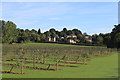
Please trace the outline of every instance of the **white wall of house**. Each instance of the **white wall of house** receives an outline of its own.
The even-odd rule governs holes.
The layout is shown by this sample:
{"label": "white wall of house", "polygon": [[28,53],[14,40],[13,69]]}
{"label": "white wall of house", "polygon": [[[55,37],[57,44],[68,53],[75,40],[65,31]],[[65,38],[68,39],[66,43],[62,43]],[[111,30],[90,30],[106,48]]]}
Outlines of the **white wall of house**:
{"label": "white wall of house", "polygon": [[51,37],[48,37],[48,41],[51,41]]}
{"label": "white wall of house", "polygon": [[76,41],[75,41],[71,39],[70,38],[69,43],[76,43]]}
{"label": "white wall of house", "polygon": [[86,41],[91,42],[92,42],[92,38],[88,36],[85,36]]}
{"label": "white wall of house", "polygon": [[54,36],[53,41],[54,42],[56,42],[56,38]]}
{"label": "white wall of house", "polygon": [[51,42],[56,42],[56,38],[54,37],[55,38],[48,37],[48,41]]}

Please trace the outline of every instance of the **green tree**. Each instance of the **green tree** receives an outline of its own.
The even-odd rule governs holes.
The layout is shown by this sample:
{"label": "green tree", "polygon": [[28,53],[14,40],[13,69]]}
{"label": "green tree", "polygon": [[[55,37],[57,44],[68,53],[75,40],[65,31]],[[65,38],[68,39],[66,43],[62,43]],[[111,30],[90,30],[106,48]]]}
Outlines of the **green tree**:
{"label": "green tree", "polygon": [[98,36],[97,39],[97,44],[103,44],[103,37],[102,36]]}
{"label": "green tree", "polygon": [[55,33],[57,31],[53,28],[49,30],[51,34],[52,33]]}
{"label": "green tree", "polygon": [[77,39],[81,40],[78,42],[83,43],[85,42],[85,38],[82,34],[78,34],[80,35],[77,35]]}
{"label": "green tree", "polygon": [[116,41],[119,40],[118,36],[120,35],[118,34],[120,31],[120,24],[117,25],[114,25],[114,29],[113,27],[111,34],[111,38],[110,42],[107,46],[110,48],[120,48],[120,46],[117,44],[120,43]]}
{"label": "green tree", "polygon": [[[20,43],[27,42],[28,40],[28,36],[27,31],[26,33],[23,29],[19,29],[18,27],[17,32],[18,33],[17,42]],[[30,38],[29,37],[29,39],[30,39]]]}
{"label": "green tree", "polygon": [[115,47],[120,48],[120,33],[119,31],[116,35],[115,33],[114,44],[115,42]]}
{"label": "green tree", "polygon": [[83,43],[85,42],[85,40],[84,36],[83,36],[81,31],[77,29],[74,29],[72,30],[75,35],[76,35],[78,40],[81,40],[78,42]]}
{"label": "green tree", "polygon": [[57,38],[59,36],[56,34],[56,30],[53,28],[49,30],[51,34],[50,36],[53,37]]}
{"label": "green tree", "polygon": [[35,34],[39,33],[34,29],[33,30],[32,28],[31,33]]}
{"label": "green tree", "polygon": [[85,32],[84,34],[83,32],[83,36],[87,36],[89,35]]}
{"label": "green tree", "polygon": [[3,31],[4,31],[6,22],[4,20],[0,20],[0,30]]}
{"label": "green tree", "polygon": [[66,33],[67,32],[67,28],[63,28],[63,32]]}
{"label": "green tree", "polygon": [[103,37],[100,35],[95,34],[93,35],[92,36],[92,40],[93,42],[91,43],[96,44],[103,44]]}
{"label": "green tree", "polygon": [[38,32],[39,36],[41,34],[41,30],[39,28]]}
{"label": "green tree", "polygon": [[42,38],[40,35],[36,34],[31,34],[31,38],[30,36],[32,42],[40,42]]}
{"label": "green tree", "polygon": [[6,21],[5,27],[4,25],[3,29],[2,42],[5,43],[12,43],[17,41],[17,35],[16,24],[12,23],[14,22],[8,21],[7,23]]}
{"label": "green tree", "polygon": [[92,35],[92,40],[93,42],[91,43],[96,44],[97,44],[97,39],[98,35],[97,34],[93,34],[95,35]]}
{"label": "green tree", "polygon": [[6,22],[4,20],[0,20],[0,44],[2,41],[2,35],[4,34],[2,34],[4,30]]}
{"label": "green tree", "polygon": [[110,43],[111,38],[111,34],[109,33],[105,33],[107,34],[104,34],[103,38],[103,42],[105,45],[109,45]]}
{"label": "green tree", "polygon": [[73,31],[75,35],[78,35],[83,33],[81,31],[77,29],[73,29],[72,31]]}
{"label": "green tree", "polygon": [[41,40],[41,42],[45,42],[46,40],[46,35],[42,33],[40,36]]}
{"label": "green tree", "polygon": [[50,37],[51,33],[48,31],[47,31],[43,33],[47,36],[45,37]]}
{"label": "green tree", "polygon": [[75,33],[71,30],[69,30],[66,32],[67,35],[71,35]]}

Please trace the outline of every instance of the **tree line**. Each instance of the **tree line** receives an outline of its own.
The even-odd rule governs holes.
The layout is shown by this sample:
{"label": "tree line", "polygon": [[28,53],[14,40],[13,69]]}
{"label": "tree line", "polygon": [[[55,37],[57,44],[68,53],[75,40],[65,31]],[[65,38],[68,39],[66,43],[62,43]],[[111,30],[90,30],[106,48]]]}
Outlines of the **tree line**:
{"label": "tree line", "polygon": [[[70,39],[75,40],[78,42],[76,43],[88,44],[92,44],[105,45],[110,48],[119,48],[120,46],[120,24],[116,25],[115,24],[115,28],[113,28],[111,33],[102,34],[101,32],[100,34],[88,35],[87,33],[83,33],[79,30],[77,29],[67,30],[67,28],[63,28],[63,30],[62,31],[58,31],[53,28],[51,28],[51,29],[47,31],[42,33],[40,29],[37,30],[33,29],[32,30],[26,29],[25,30],[23,29],[17,28],[17,26],[14,22],[10,21],[7,21],[7,22],[3,20],[0,20],[0,28],[2,28],[2,31],[0,35],[2,36],[2,43],[9,43],[9,44],[13,43],[17,43],[34,42],[49,42],[49,37],[53,37],[56,38],[56,42],[61,43],[59,42],[64,43],[68,43],[69,38]],[[69,35],[74,35],[77,37],[68,37],[70,38],[66,37]],[[92,42],[88,41],[87,39],[90,39],[92,40]],[[87,38],[86,40],[86,36]]]}

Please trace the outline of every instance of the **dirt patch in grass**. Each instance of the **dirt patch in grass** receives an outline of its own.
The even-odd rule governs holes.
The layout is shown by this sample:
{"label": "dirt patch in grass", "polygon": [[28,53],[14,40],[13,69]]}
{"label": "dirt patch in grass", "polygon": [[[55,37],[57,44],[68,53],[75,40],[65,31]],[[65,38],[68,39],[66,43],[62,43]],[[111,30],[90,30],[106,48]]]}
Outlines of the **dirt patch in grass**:
{"label": "dirt patch in grass", "polygon": [[[82,63],[70,62],[62,62],[61,60],[61,63],[65,63],[74,64],[85,64],[87,63]],[[78,66],[66,65],[60,65],[60,64],[57,66],[66,67],[80,67]],[[56,64],[50,64],[46,63],[43,65],[49,65],[56,66]],[[4,61],[18,61],[16,60],[1,60]],[[29,61],[25,61],[25,63],[34,63],[30,61]],[[34,64],[44,64],[41,62],[37,62]],[[11,65],[12,65],[12,64],[11,63]]]}
{"label": "dirt patch in grass", "polygon": [[[31,69],[41,70],[54,71],[56,70],[54,69],[43,68],[37,67],[25,66],[23,66],[23,67]],[[13,65],[17,66],[17,64],[14,64],[2,63],[4,65],[8,65],[9,66]],[[61,70],[60,68],[59,70]]]}
{"label": "dirt patch in grass", "polygon": [[[57,66],[68,67],[78,67],[80,66],[76,66],[66,65],[59,65]],[[49,65],[56,66],[56,64],[49,64],[45,63],[45,65]],[[36,62],[36,64],[44,64],[42,63],[38,62],[40,63]],[[34,62],[27,61],[27,63],[32,63]]]}
{"label": "dirt patch in grass", "polygon": [[83,64],[87,65],[87,63],[82,63],[70,62],[62,62],[61,60],[61,63],[65,63],[72,64]]}
{"label": "dirt patch in grass", "polygon": [[29,73],[20,73],[7,71],[0,71],[0,73],[5,74],[31,74]]}
{"label": "dirt patch in grass", "polygon": [[[85,61],[82,59],[78,60],[69,60],[72,61]],[[90,59],[86,59],[86,61],[90,61]]]}

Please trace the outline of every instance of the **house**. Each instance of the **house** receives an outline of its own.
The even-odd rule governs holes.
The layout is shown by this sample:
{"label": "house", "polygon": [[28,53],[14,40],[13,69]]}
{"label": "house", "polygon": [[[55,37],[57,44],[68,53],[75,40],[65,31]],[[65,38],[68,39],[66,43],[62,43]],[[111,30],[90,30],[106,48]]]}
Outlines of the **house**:
{"label": "house", "polygon": [[92,37],[90,36],[85,36],[85,40],[89,42],[92,42]]}
{"label": "house", "polygon": [[69,39],[68,42],[73,44],[77,42],[75,40]]}
{"label": "house", "polygon": [[64,39],[64,37],[61,37],[61,39]]}
{"label": "house", "polygon": [[68,42],[73,44],[77,42],[78,40],[77,41],[77,36],[75,35],[67,35],[68,41]]}
{"label": "house", "polygon": [[51,36],[49,38],[48,36],[48,41],[51,42],[56,42],[56,38]]}

